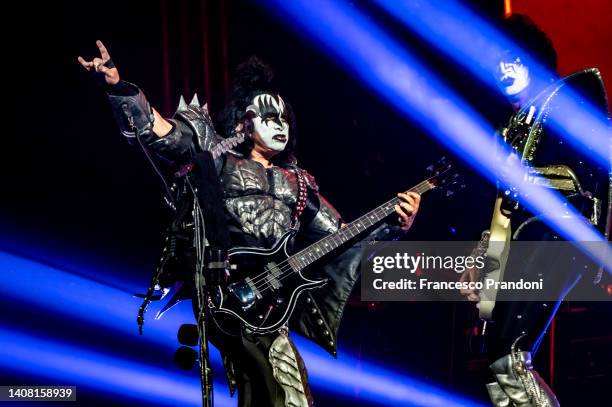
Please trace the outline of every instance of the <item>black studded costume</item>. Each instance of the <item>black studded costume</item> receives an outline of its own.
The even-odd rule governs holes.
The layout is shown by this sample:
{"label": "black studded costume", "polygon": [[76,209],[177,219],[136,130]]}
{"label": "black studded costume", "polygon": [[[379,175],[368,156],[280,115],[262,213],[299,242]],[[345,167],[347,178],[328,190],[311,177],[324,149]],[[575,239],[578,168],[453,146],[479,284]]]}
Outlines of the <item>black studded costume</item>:
{"label": "black studded costume", "polygon": [[[177,111],[170,121],[174,128],[164,137],[159,137],[152,132],[153,115],[144,95],[136,86],[123,81],[109,89],[109,97],[120,128],[125,136],[141,145],[146,153],[159,168],[167,186],[177,180],[171,175],[198,159],[202,152],[209,152],[220,187],[223,213],[232,246],[270,247],[292,227],[299,230],[297,240],[306,243],[313,242],[338,229],[342,222],[339,214],[320,194],[314,178],[296,165],[295,159],[289,159],[286,163],[267,168],[236,149],[247,135],[236,133],[225,139],[216,133],[206,108],[193,102],[188,106],[182,99]],[[345,304],[357,279],[360,249],[358,243],[322,266],[321,272],[326,273],[330,283],[320,289],[308,292],[301,296],[288,325],[271,335],[254,335],[246,331],[239,336],[228,336],[218,330],[213,324],[209,324],[209,339],[222,353],[231,391],[238,390],[238,406],[281,406],[303,407],[312,405],[304,364],[288,334],[288,327],[312,340],[334,355],[336,354],[336,336]],[[180,213],[184,202],[189,202],[187,188],[167,187],[175,199],[175,211]],[[300,186],[299,177],[304,180],[306,187],[306,206],[300,217],[294,217]],[[367,237],[372,239],[382,236],[388,239],[399,233],[399,227],[379,227]],[[156,283],[168,287],[174,280],[161,275]],[[178,233],[190,238],[189,227],[178,226]],[[189,225],[189,215],[181,224]]]}

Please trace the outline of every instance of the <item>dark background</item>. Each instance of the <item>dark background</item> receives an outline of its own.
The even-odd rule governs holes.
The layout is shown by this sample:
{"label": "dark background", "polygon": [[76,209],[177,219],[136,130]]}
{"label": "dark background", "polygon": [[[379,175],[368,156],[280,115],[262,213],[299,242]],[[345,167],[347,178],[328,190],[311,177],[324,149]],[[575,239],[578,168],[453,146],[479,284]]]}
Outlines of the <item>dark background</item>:
{"label": "dark background", "polygon": [[[282,95],[293,104],[298,120],[298,157],[300,164],[315,176],[323,194],[349,220],[425,178],[425,167],[441,156],[454,157],[426,135],[424,130],[402,117],[341,68],[271,15],[260,3],[251,1],[158,1],[90,2],[41,4],[11,14],[22,24],[7,40],[17,49],[14,60],[17,73],[6,82],[17,88],[9,92],[17,108],[2,149],[4,190],[0,215],[2,249],[51,264],[58,256],[75,263],[110,264],[105,280],[112,280],[114,275],[145,288],[157,258],[160,234],[166,215],[161,202],[159,183],[141,153],[129,147],[118,131],[103,92],[75,60],[79,54],[88,59],[98,55],[94,40],[104,40],[123,78],[138,84],[161,114],[171,115],[182,93],[188,101],[196,91],[214,115],[223,107],[234,67],[250,55],[258,55],[273,66]],[[374,360],[483,400],[485,360],[468,346],[475,311],[466,304],[390,303],[368,307],[355,300],[348,308],[340,336],[341,346],[364,358]],[[555,340],[557,364],[550,370],[548,336],[536,360],[546,378],[554,371],[554,387],[564,405],[598,405],[608,392],[601,384],[610,379],[609,369],[598,364],[598,349],[610,344],[610,332],[601,321],[605,313],[602,305],[593,304],[582,307],[566,304],[560,313]],[[494,188],[464,167],[468,189],[452,199],[433,194],[424,197],[420,214],[408,238],[412,240],[477,240],[490,221]],[[377,17],[385,26],[419,53],[425,60],[497,127],[508,116],[508,105],[465,73],[449,67],[444,57],[436,54],[368,2],[354,2]],[[35,312],[9,303],[3,316],[8,326],[54,325],[37,319]],[[112,396],[86,393],[81,405],[121,405]],[[472,2],[481,12],[493,18],[501,16],[501,2]],[[107,334],[89,327],[74,333],[94,343]],[[314,394],[322,405],[357,405],[355,400],[333,400],[330,395]],[[35,383],[39,378],[6,376],[0,383]],[[148,362],[152,350],[144,346],[132,355]],[[579,404],[579,395],[586,395],[592,404]],[[124,347],[121,338],[104,338]],[[600,338],[596,347],[588,338]]]}

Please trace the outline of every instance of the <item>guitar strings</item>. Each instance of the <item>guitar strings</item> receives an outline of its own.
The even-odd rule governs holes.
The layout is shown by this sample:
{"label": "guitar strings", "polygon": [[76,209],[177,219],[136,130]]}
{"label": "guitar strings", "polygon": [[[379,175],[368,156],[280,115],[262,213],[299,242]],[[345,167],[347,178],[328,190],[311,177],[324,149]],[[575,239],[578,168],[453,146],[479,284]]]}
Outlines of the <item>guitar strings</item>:
{"label": "guitar strings", "polygon": [[[260,293],[264,293],[268,288],[273,288],[271,282],[266,281],[267,272],[262,272],[251,280],[254,286]],[[278,264],[280,272],[278,276],[279,282],[294,272],[295,271],[290,263],[286,268],[285,264],[289,262],[289,258]],[[436,186],[430,183],[427,179],[411,189],[410,191],[414,191],[421,194],[431,189]],[[380,206],[374,210],[372,212],[384,209],[389,209],[389,206],[394,205],[399,201],[398,197],[393,199]],[[348,229],[360,219],[357,219],[342,229]],[[303,251],[309,249],[307,248],[290,257],[296,257]],[[264,285],[259,285],[262,281],[263,279]],[[344,230],[340,230],[334,233],[337,233]]]}
{"label": "guitar strings", "polygon": [[[286,264],[290,262],[290,258],[297,257],[304,251],[308,249],[307,247],[299,252],[291,256],[277,265],[281,273],[278,277],[282,276],[282,273],[288,270],[293,268],[289,263],[287,268]],[[255,288],[259,289],[261,287],[257,285],[263,280],[265,280],[269,273],[264,271],[251,279],[251,281],[255,287]],[[383,207],[388,207],[393,201],[392,199],[386,203],[380,206],[372,211],[373,212],[383,209]],[[352,222],[344,228],[340,229],[333,233],[335,234],[339,232],[344,232],[344,229],[350,228],[353,223]],[[320,242],[328,238],[333,235],[333,234],[327,236],[319,241]]]}
{"label": "guitar strings", "polygon": [[[268,272],[264,271],[252,279],[251,282],[261,295],[268,290],[273,289],[272,282],[267,281]],[[278,264],[280,273],[277,277],[277,281],[279,282],[288,277],[296,271],[290,263],[289,264],[289,258]],[[409,190],[422,194],[436,186],[426,180]],[[394,206],[399,200],[398,197],[393,199],[378,207],[373,211],[377,211],[380,209],[389,209],[390,204]],[[348,224],[344,229],[351,228],[360,218]],[[307,248],[290,257],[296,257],[303,251],[309,249]],[[343,231],[341,229],[333,234]],[[326,236],[326,238],[333,235],[334,234]]]}
{"label": "guitar strings", "polygon": [[[264,273],[263,279],[260,279],[256,285],[254,285],[260,294],[264,294],[269,290],[273,290],[274,288],[272,282],[266,280],[267,273]],[[280,274],[278,275],[277,280],[279,283],[286,278],[290,276],[298,270],[294,270],[290,264],[288,266],[283,268]],[[259,284],[262,283],[264,284]]]}

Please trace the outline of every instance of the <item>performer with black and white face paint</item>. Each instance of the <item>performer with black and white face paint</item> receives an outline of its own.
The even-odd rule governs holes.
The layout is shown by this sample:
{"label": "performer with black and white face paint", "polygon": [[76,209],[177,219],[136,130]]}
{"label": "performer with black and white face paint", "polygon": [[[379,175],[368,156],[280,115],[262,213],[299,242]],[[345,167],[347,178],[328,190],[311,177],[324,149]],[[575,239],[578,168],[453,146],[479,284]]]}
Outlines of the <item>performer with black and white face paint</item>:
{"label": "performer with black and white face paint", "polygon": [[[500,159],[519,159],[539,172],[561,196],[595,228],[607,236],[609,220],[608,188],[610,181],[608,170],[590,160],[583,152],[569,147],[559,135],[559,130],[547,123],[547,117],[558,112],[568,115],[575,113],[563,108],[557,95],[570,86],[580,90],[578,99],[588,97],[606,115],[608,110],[603,83],[598,70],[593,68],[578,72],[561,79],[555,79],[557,54],[548,36],[527,16],[514,15],[505,21],[505,25],[513,40],[518,42],[515,50],[510,50],[500,56],[496,72],[499,87],[515,111],[499,134],[514,154]],[[533,359],[562,300],[582,277],[593,280],[596,271],[579,262],[567,272],[560,272],[557,264],[572,264],[572,258],[564,258],[561,252],[555,260],[544,254],[537,244],[532,244],[533,252],[517,255],[512,251],[511,241],[555,241],[564,239],[543,222],[541,214],[531,212],[504,196],[504,192],[499,190],[489,232],[493,242],[507,244],[508,256],[506,266],[497,266],[497,271],[505,267],[503,280],[510,281],[519,274],[529,279],[542,278],[544,284],[556,288],[557,299],[545,301],[538,293],[523,296],[520,302],[501,291],[491,298],[488,293],[469,290],[462,291],[468,300],[479,303],[479,313],[486,322],[486,341],[492,379],[486,386],[493,406],[540,407],[559,407],[559,402],[554,393],[534,367]],[[527,52],[548,72],[540,77],[531,77],[536,68],[525,64],[517,54]],[[551,182],[555,179],[572,179],[577,187],[566,191]],[[477,281],[482,277],[472,270],[463,275],[463,280]],[[569,218],[565,213],[553,214],[559,220]],[[482,309],[488,308],[486,317]]]}
{"label": "performer with black and white face paint", "polygon": [[502,92],[511,99],[516,98],[524,91],[526,90],[530,83],[530,77],[528,67],[522,63],[521,58],[517,56],[513,56],[509,51],[499,63],[499,69],[498,78]]}
{"label": "performer with black and white face paint", "polygon": [[[239,67],[234,83],[231,101],[222,113],[217,133],[206,108],[199,105],[196,97],[189,106],[182,99],[174,116],[167,120],[150,107],[143,93],[135,85],[119,80],[118,72],[104,46],[98,41],[101,56],[90,61],[78,57],[83,67],[103,77],[121,132],[131,140],[136,140],[154,160],[162,156],[164,165],[171,167],[165,178],[181,186],[183,176],[191,170],[191,163],[200,169],[206,167],[200,160],[209,155],[212,159],[212,175],[194,191],[210,189],[200,201],[201,208],[219,208],[219,217],[205,221],[209,241],[223,247],[224,236],[228,236],[230,246],[270,248],[290,230],[296,231],[299,238],[306,242],[315,242],[342,227],[343,223],[339,213],[320,195],[318,185],[309,173],[298,167],[294,154],[296,142],[295,122],[291,106],[272,86],[270,69],[255,57]],[[306,292],[300,296],[288,324],[272,333],[259,334],[244,327],[237,336],[226,332],[212,323],[208,324],[208,337],[222,353],[231,391],[238,391],[238,405],[242,407],[307,407],[313,404],[303,361],[289,335],[289,327],[335,355],[340,316],[359,274],[357,270],[360,251],[349,249],[321,266],[321,272],[328,274],[329,282],[319,289]],[[395,207],[398,218],[398,225],[373,224],[371,236],[377,239],[390,239],[409,231],[419,207],[420,196],[412,191],[399,193],[400,204]],[[189,219],[190,210],[181,211],[193,198],[188,187],[168,188],[176,192],[175,203],[177,216],[185,216],[173,222],[179,235],[193,242],[195,219]],[[188,258],[190,243],[174,249],[179,257]],[[174,279],[162,277],[154,282],[171,284]],[[197,173],[188,175],[197,186]],[[214,188],[210,188],[211,184],[219,189],[218,199]]]}
{"label": "performer with black and white face paint", "polygon": [[284,150],[287,144],[289,135],[289,125],[285,113],[285,104],[283,100],[279,95],[262,94],[255,97],[252,104],[247,108],[247,113],[253,112],[256,116],[252,118],[253,126],[253,137],[257,138],[259,142],[258,144],[265,147],[269,152],[280,152]]}

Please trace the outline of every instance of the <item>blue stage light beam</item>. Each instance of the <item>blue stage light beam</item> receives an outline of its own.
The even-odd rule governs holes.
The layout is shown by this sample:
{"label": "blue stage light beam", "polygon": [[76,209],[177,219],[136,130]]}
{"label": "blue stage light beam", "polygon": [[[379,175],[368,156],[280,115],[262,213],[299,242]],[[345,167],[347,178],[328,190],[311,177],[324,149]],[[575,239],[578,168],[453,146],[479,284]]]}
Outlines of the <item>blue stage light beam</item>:
{"label": "blue stage light beam", "polygon": [[[131,286],[125,281],[103,283],[105,276],[98,276],[98,282],[43,264],[0,251],[0,268],[5,284],[0,284],[0,295],[3,299],[23,301],[48,313],[57,313],[110,329],[137,340],[141,339],[172,349],[178,348],[177,331],[182,324],[195,322],[190,301],[185,301],[177,305],[158,321],[153,318],[157,304],[152,304],[146,318],[142,337],[139,335],[136,320],[137,311],[142,299],[134,297],[132,293],[142,291],[142,287],[133,287],[133,290],[125,291],[115,288],[115,283],[127,288]],[[211,346],[210,353],[211,361],[216,368],[221,369],[223,365],[218,350]],[[62,264],[62,259],[57,259],[57,264]],[[32,248],[30,253],[37,253]]]}
{"label": "blue stage light beam", "polygon": [[[501,55],[507,50],[513,50],[529,68],[532,88],[542,89],[551,83],[551,79],[558,79],[557,74],[548,70],[532,55],[522,49],[498,29],[465,6],[454,0],[445,1],[443,5],[429,1],[400,0],[394,1],[372,0],[424,39],[452,58],[457,64],[461,65],[482,81],[497,91],[498,84],[494,74]],[[611,164],[611,147],[612,133],[609,120],[605,113],[588,102],[579,103],[580,97],[577,92],[567,85],[559,90],[556,99],[559,108],[551,110],[548,120],[559,133],[563,137],[576,148],[586,152],[587,156],[609,169]]]}
{"label": "blue stage light beam", "polygon": [[[294,334],[293,338],[304,359],[309,372],[316,372],[317,381],[316,385],[327,390],[343,394],[349,397],[358,394],[360,399],[392,406],[436,407],[483,406],[482,404],[428,383],[389,371],[366,361],[361,361],[343,354],[339,356],[343,363],[339,363],[311,342]],[[384,395],[381,399],[381,389],[384,389]]]}
{"label": "blue stage light beam", "polygon": [[[45,265],[0,251],[0,264],[4,283],[0,285],[0,295],[4,298],[13,298],[28,302],[47,312],[57,312],[114,329],[128,335],[138,336],[136,317],[137,311],[142,299],[134,297],[132,292],[120,290],[109,284],[104,284]],[[162,344],[177,345],[176,333],[181,323],[192,321],[192,317],[184,322],[169,318],[145,325],[143,337],[148,340]],[[142,287],[134,290],[134,292],[141,291]],[[128,287],[123,281],[120,285]],[[100,281],[105,276],[99,276]],[[151,318],[146,322],[151,322]]]}
{"label": "blue stage light beam", "polygon": [[[301,35],[319,44],[337,61],[347,68],[400,111],[421,125],[439,141],[464,158],[466,162],[494,183],[503,172],[502,185],[509,190],[520,187],[518,199],[525,206],[535,213],[542,214],[543,220],[562,236],[577,243],[584,252],[603,265],[612,274],[612,252],[609,245],[598,251],[592,246],[580,242],[603,242],[603,237],[556,192],[524,182],[524,176],[530,171],[517,160],[506,160],[502,165],[497,158],[509,156],[512,152],[505,146],[497,145],[492,138],[494,131],[483,118],[435,76],[412,55],[353,6],[333,0],[324,2],[269,0],[263,3]],[[564,214],[568,217],[560,221],[556,214]],[[501,154],[493,154],[501,149]]]}
{"label": "blue stage light beam", "polygon": [[[80,386],[119,397],[123,396],[142,400],[153,405],[186,406],[200,407],[201,403],[199,378],[178,374],[170,370],[165,370],[126,360],[122,357],[114,357],[79,347],[65,345],[49,340],[45,340],[22,333],[0,328],[0,366],[6,369],[45,378],[53,385],[77,386],[77,401]],[[215,406],[224,407],[235,406],[237,402],[221,391],[216,391]],[[227,387],[220,383],[215,385],[220,390]]]}
{"label": "blue stage light beam", "polygon": [[[27,302],[46,312],[60,313],[127,334],[137,336],[135,318],[138,302],[128,293],[26,259],[0,252],[0,268],[3,272],[4,284],[0,285],[0,296],[5,299],[13,299]],[[400,402],[407,406],[422,406],[420,400],[426,400],[434,405],[449,406],[457,405],[476,406],[474,402],[436,386],[419,381],[405,374],[401,374],[369,362],[347,357],[337,360],[315,345],[296,336],[296,340],[303,358],[307,361],[311,385],[329,392],[353,397],[356,391],[365,399],[388,405],[396,405]],[[193,321],[191,308],[186,302],[169,311],[161,320],[148,320],[148,334],[142,338],[173,348],[177,347],[176,335],[179,325]],[[211,346],[211,361],[216,369],[222,369],[222,361],[217,350]],[[3,335],[0,340],[0,348],[5,340]]]}

